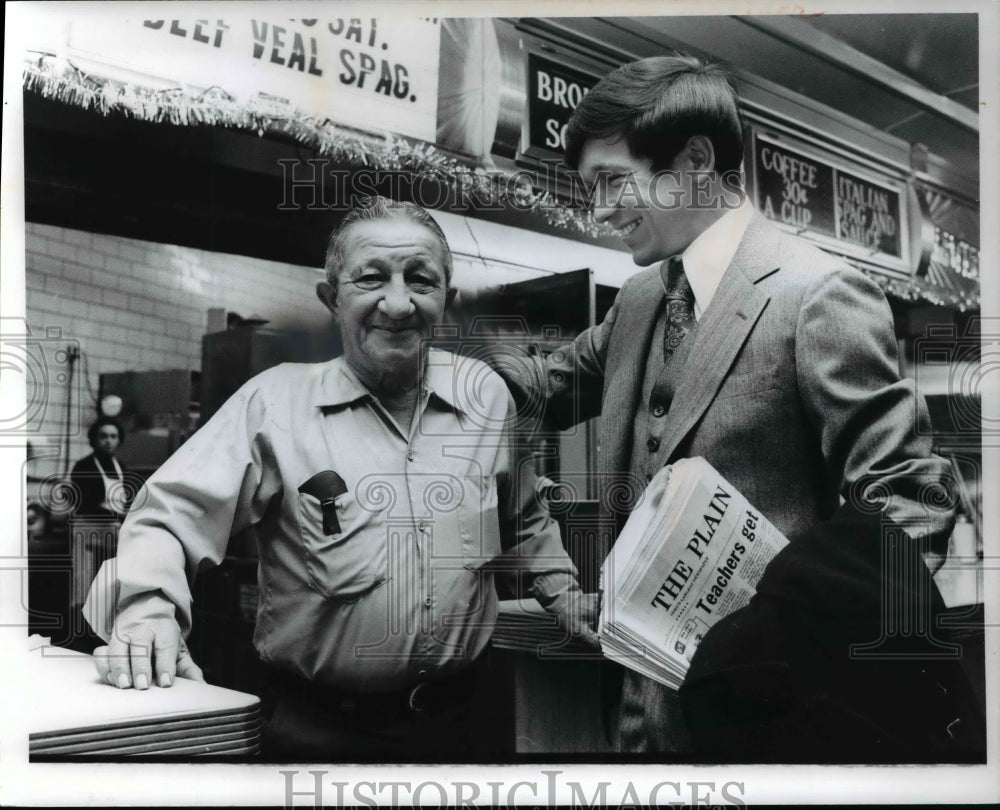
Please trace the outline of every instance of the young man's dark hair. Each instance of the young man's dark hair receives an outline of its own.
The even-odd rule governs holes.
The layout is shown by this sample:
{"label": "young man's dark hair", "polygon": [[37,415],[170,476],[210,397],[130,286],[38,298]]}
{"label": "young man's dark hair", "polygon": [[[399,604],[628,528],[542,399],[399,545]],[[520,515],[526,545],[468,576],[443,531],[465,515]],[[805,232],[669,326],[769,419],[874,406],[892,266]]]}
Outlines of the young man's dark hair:
{"label": "young man's dark hair", "polygon": [[652,159],[653,171],[667,168],[694,134],[710,138],[715,151],[715,170],[720,174],[739,170],[743,155],[743,131],[734,84],[728,72],[719,65],[705,63],[691,56],[664,56],[648,58],[626,64],[611,72],[586,94],[575,111],[567,130],[566,163],[573,168],[578,167],[583,147],[588,140],[624,138],[633,156]]}

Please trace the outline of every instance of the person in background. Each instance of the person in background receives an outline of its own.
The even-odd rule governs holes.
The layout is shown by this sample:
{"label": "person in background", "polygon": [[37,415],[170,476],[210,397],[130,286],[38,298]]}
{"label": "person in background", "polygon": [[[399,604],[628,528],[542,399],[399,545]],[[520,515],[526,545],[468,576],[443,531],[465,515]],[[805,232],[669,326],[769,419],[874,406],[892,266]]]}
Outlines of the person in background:
{"label": "person in background", "polygon": [[[723,70],[685,55],[645,58],[613,70],[583,97],[568,126],[566,160],[588,184],[595,220],[614,228],[643,270],[626,281],[603,322],[545,358],[518,358],[505,351],[497,367],[525,413],[539,413],[557,430],[603,414],[598,435],[598,471],[607,485],[617,479],[649,482],[658,469],[681,458],[703,456],[791,541],[765,572],[753,603],[707,631],[679,694],[628,669],[621,674],[617,738],[619,751],[669,761],[905,761],[950,756],[958,715],[949,690],[953,671],[933,663],[934,639],[922,638],[905,649],[889,638],[879,661],[850,651],[884,636],[883,596],[892,593],[893,609],[929,615],[942,606],[930,578],[942,561],[955,515],[946,462],[932,454],[928,410],[911,381],[900,378],[891,311],[878,285],[843,261],[774,226],[753,208],[742,185],[743,131],[735,88]],[[906,562],[891,570],[881,557],[892,542]],[[629,510],[607,516],[621,528]]]}
{"label": "person in background", "polygon": [[120,523],[128,511],[129,497],[125,471],[115,455],[125,439],[125,431],[120,422],[113,417],[101,416],[88,429],[88,439],[93,452],[77,461],[73,467],[70,478],[76,501],[75,516]]}
{"label": "person in background", "polygon": [[119,527],[129,508],[135,485],[128,472],[115,456],[125,439],[125,430],[120,421],[113,417],[101,416],[89,426],[87,436],[93,452],[75,462],[70,475],[70,494],[65,497],[75,505],[69,524],[72,577],[68,633],[70,647],[90,653],[101,640],[90,631],[81,613],[88,591],[98,571],[105,561],[115,556]]}
{"label": "person in background", "polygon": [[572,636],[597,644],[591,628],[595,603],[582,595],[556,526],[538,496],[528,446],[515,441],[510,432],[514,403],[502,380],[479,361],[428,348],[427,339],[453,297],[451,252],[436,221],[418,206],[375,197],[351,210],[329,238],[325,279],[316,290],[343,335],[344,356],[319,364],[282,364],[251,379],[149,479],[121,530],[114,594],[90,594],[87,617],[109,644],[95,653],[99,674],[118,688],[169,686],[175,676],[202,677],[182,640],[191,627],[191,580],[201,564],[221,562],[231,535],[253,525],[258,541],[260,597],[253,643],[269,674],[263,693],[265,758],[278,759],[415,761],[476,758],[493,734],[474,711],[487,666],[484,653],[499,608],[494,576],[527,578],[531,592]]}

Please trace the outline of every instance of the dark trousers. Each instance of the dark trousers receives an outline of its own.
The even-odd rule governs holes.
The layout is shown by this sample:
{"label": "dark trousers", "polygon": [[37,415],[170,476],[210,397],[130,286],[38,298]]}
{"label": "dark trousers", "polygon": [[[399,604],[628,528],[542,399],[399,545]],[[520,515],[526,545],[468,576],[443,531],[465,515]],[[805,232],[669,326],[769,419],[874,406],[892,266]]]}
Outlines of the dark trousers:
{"label": "dark trousers", "polygon": [[385,694],[355,694],[321,686],[281,670],[269,669],[261,696],[263,720],[262,760],[272,762],[415,763],[478,762],[488,758],[496,736],[480,711],[490,696],[486,694],[488,663],[484,656],[464,672],[433,685],[410,700],[411,689]]}

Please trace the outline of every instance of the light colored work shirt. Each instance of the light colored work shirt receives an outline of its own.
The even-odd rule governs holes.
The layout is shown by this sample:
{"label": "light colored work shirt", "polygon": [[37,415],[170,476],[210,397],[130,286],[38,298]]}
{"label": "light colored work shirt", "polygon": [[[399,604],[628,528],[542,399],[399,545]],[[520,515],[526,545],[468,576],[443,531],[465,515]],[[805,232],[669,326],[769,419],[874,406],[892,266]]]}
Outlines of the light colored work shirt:
{"label": "light colored work shirt", "polygon": [[[517,444],[511,432],[514,404],[502,380],[479,361],[432,349],[428,356],[415,417],[408,432],[402,431],[340,358],[321,364],[283,364],[251,379],[146,482],[121,530],[117,561],[118,594],[103,597],[103,603],[118,607],[120,626],[162,615],[175,615],[184,633],[191,627],[191,582],[200,563],[222,561],[230,535],[253,525],[259,551],[259,602],[254,642],[261,659],[320,683],[357,691],[391,690],[462,668],[479,654],[490,638],[497,611],[494,571],[532,572],[536,596],[561,591],[576,573],[563,548],[557,526],[535,494],[536,479],[528,447]],[[322,493],[305,483],[325,470],[339,474],[347,490],[334,499],[335,519],[324,528]],[[112,616],[105,614],[97,632],[108,635]]]}

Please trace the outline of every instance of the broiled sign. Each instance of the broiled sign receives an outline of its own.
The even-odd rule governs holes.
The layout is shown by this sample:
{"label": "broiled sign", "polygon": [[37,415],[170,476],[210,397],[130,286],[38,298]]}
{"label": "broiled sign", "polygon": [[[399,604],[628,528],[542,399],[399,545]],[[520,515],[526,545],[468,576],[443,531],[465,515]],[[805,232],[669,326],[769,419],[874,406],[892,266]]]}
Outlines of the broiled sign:
{"label": "broiled sign", "polygon": [[904,259],[901,223],[903,211],[900,189],[844,170],[804,150],[800,151],[774,142],[755,133],[753,157],[757,207],[765,216],[804,232],[860,248],[868,256],[880,255],[899,260]]}
{"label": "broiled sign", "polygon": [[559,154],[564,153],[566,127],[573,112],[585,94],[597,83],[598,79],[539,56],[528,53],[528,140],[524,153],[534,156],[543,156],[554,153]]}

